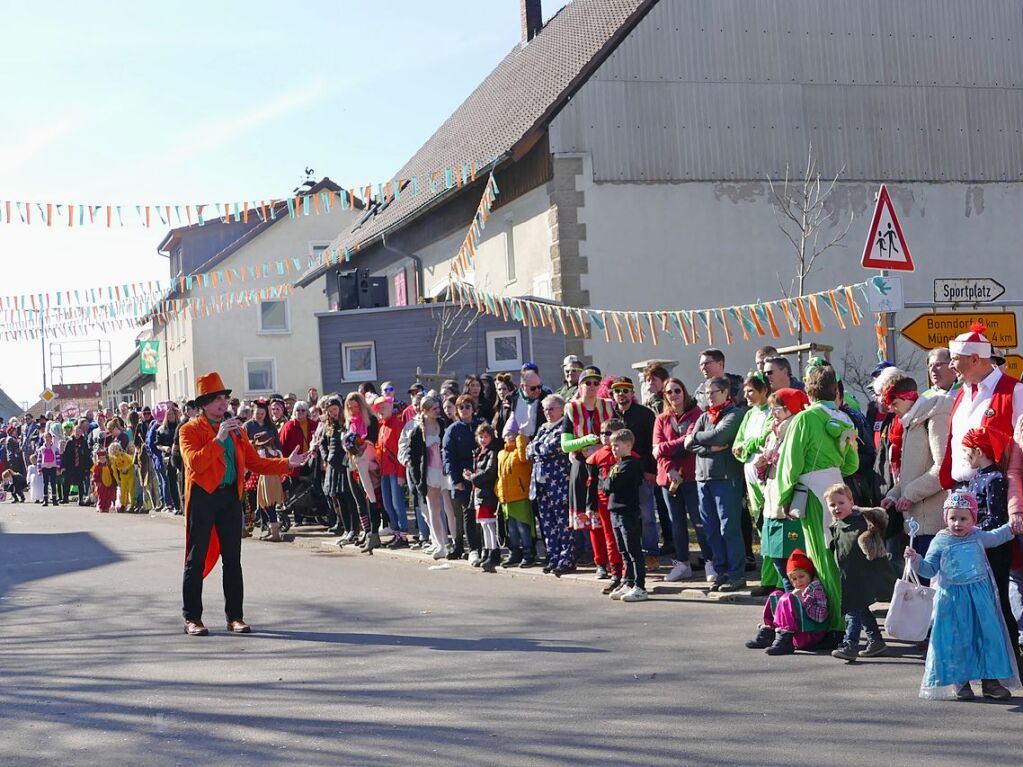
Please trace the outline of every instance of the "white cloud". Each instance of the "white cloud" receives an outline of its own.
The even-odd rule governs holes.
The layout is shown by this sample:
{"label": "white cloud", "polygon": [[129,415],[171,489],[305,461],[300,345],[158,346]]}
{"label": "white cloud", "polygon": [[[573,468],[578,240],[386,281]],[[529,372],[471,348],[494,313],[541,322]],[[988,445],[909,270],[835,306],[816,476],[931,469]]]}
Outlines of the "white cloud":
{"label": "white cloud", "polygon": [[78,129],[81,125],[81,120],[67,116],[63,116],[34,129],[32,135],[26,137],[18,143],[0,145],[0,170],[9,171],[23,166],[30,162],[44,150]]}

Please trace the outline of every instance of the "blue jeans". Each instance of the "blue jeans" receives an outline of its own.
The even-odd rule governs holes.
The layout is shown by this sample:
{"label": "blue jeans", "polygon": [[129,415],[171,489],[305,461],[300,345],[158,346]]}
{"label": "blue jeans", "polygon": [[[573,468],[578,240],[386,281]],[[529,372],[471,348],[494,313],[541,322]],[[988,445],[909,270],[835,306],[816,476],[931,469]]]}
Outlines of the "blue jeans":
{"label": "blue jeans", "polygon": [[174,505],[169,486],[165,467],[162,465],[158,468],[154,463],[153,470],[156,476],[162,504],[166,507],[171,507]]}
{"label": "blue jeans", "polygon": [[741,488],[738,482],[724,478],[697,482],[700,512],[718,581],[738,581],[744,579],[745,563],[745,549],[741,529],[740,517],[742,513]]}
{"label": "blue jeans", "polygon": [[696,533],[701,555],[705,561],[711,560],[711,553],[707,545],[704,527],[700,518],[697,485],[696,481],[685,481],[674,496],[670,494],[667,487],[661,488],[669,513],[676,562],[689,562],[689,540],[688,521],[692,520]]}
{"label": "blue jeans", "polygon": [[853,644],[859,644],[861,629],[865,631],[868,641],[880,641],[882,637],[875,617],[869,607],[845,613],[846,629],[844,641]]}
{"label": "blue jeans", "polygon": [[639,502],[642,528],[641,535],[641,543],[643,551],[650,554],[658,555],[660,547],[658,529],[657,510],[655,496],[655,486],[644,481],[639,487]]}
{"label": "blue jeans", "polygon": [[419,541],[428,541],[430,538],[430,528],[426,516],[423,512],[423,504],[425,504],[425,499],[420,497],[417,491],[413,490],[411,492],[417,526]]}
{"label": "blue jeans", "polygon": [[404,489],[398,482],[398,475],[381,475],[381,494],[384,507],[394,532],[399,533],[407,533],[407,510]]}
{"label": "blue jeans", "polygon": [[530,526],[509,516],[506,521],[507,530],[509,538],[510,548],[513,550],[524,551],[528,557],[532,557],[532,538]]}

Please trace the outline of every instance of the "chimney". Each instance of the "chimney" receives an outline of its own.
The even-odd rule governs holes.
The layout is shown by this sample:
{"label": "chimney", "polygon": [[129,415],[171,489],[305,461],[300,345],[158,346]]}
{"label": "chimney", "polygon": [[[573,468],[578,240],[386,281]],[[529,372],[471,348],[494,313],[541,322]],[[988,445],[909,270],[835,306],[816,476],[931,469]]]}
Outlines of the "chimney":
{"label": "chimney", "polygon": [[522,33],[522,43],[525,44],[534,38],[542,30],[542,15],[541,0],[520,0],[520,17]]}

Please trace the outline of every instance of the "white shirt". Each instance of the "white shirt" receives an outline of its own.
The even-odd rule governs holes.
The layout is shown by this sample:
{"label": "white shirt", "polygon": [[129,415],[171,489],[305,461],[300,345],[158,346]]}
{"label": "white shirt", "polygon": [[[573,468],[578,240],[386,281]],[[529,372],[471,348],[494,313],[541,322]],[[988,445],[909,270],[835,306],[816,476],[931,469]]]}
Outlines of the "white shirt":
{"label": "white shirt", "polygon": [[[968,482],[977,472],[968,465],[962,449],[962,441],[968,429],[980,427],[985,414],[989,407],[995,387],[1003,375],[1002,371],[995,367],[990,374],[978,384],[976,398],[972,393],[972,387],[964,382],[962,387],[963,395],[959,405],[951,419],[951,446],[952,454],[951,469],[952,477],[958,482]],[[1023,412],[1023,385],[1017,382],[1013,390],[1012,425],[1014,429]]]}
{"label": "white shirt", "polygon": [[515,416],[520,428],[520,433],[529,438],[533,438],[536,426],[536,417],[537,409],[540,405],[540,399],[529,401],[520,393],[516,401]]}

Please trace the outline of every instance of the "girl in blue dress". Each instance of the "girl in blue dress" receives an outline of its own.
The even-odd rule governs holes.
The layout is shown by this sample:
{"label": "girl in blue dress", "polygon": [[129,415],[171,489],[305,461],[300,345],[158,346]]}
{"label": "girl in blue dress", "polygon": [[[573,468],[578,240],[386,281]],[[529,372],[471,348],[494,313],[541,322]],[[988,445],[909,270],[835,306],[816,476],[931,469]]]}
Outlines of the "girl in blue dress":
{"label": "girl in blue dress", "polygon": [[970,701],[975,697],[970,681],[981,679],[983,697],[1004,700],[1012,696],[1009,687],[1019,689],[1018,670],[1001,613],[994,579],[984,550],[1006,543],[1014,535],[1008,524],[987,532],[977,527],[978,504],[974,495],[964,491],[952,491],[943,506],[947,528],[936,535],[923,559],[909,546],[904,554],[919,575],[938,580],[932,583],[936,590],[932,621],[932,632],[920,694],[923,698],[953,698]]}

